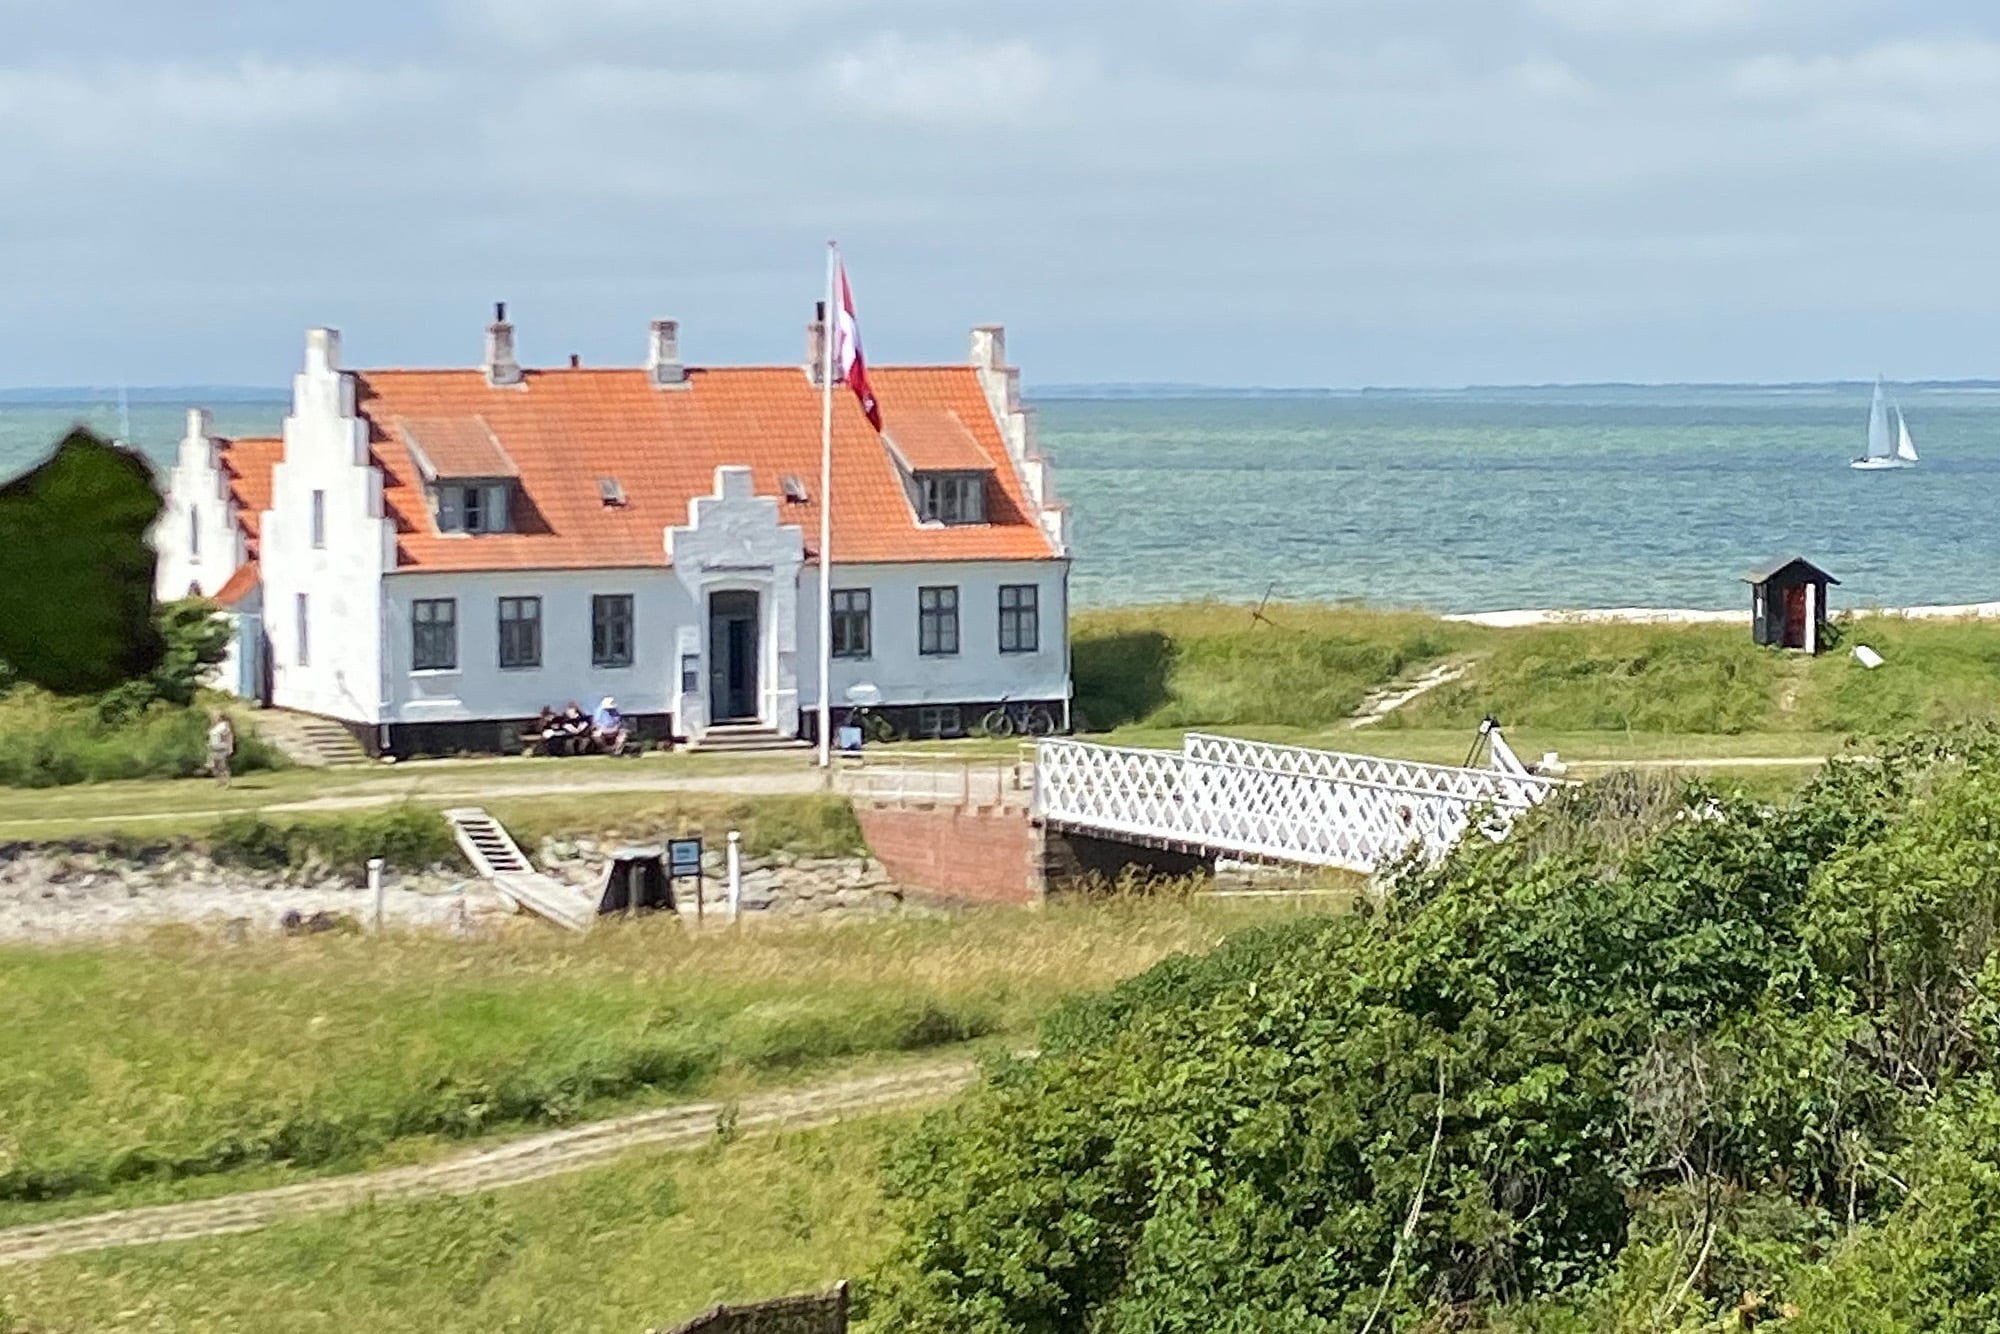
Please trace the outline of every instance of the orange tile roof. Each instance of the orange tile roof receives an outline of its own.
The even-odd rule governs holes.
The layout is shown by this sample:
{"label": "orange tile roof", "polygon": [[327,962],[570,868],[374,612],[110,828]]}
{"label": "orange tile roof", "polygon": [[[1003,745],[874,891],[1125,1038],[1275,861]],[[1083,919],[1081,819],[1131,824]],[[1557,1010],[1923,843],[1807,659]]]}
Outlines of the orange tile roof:
{"label": "orange tile roof", "polygon": [[237,521],[246,538],[246,559],[253,562],[257,559],[261,513],[270,506],[272,495],[272,469],[283,457],[283,440],[274,438],[220,439],[221,459],[231,498],[237,506]]}
{"label": "orange tile roof", "polygon": [[953,411],[915,407],[906,410],[891,424],[885,420],[885,436],[890,447],[912,471],[978,471],[992,469],[994,464],[981,448],[978,441]]}
{"label": "orange tile roof", "polygon": [[221,607],[234,607],[246,596],[257,587],[260,581],[260,568],[258,562],[250,560],[237,568],[223,585],[213,596],[212,600]]}
{"label": "orange tile roof", "polygon": [[[786,475],[803,481],[809,499],[781,506],[782,519],[803,529],[809,554],[818,546],[821,396],[798,367],[689,369],[687,388],[656,388],[643,369],[529,369],[521,386],[490,387],[479,370],[355,371],[357,411],[369,421],[372,458],[383,474],[385,504],[397,524],[399,567],[438,570],[625,568],[664,565],[664,528],[687,523],[690,498],[712,494],[718,465],[748,465],[758,494],[783,498]],[[986,524],[952,527],[918,525],[890,454],[844,388],[834,395],[833,555],[840,563],[1051,558],[1057,554],[1035,521],[975,372],[969,367],[883,367],[870,370],[889,435],[903,422],[935,421],[940,414],[956,417],[994,477]],[[520,474],[510,533],[444,536],[436,532],[404,430],[413,421],[481,418]],[[628,503],[610,508],[601,499],[600,478],[619,482]]]}

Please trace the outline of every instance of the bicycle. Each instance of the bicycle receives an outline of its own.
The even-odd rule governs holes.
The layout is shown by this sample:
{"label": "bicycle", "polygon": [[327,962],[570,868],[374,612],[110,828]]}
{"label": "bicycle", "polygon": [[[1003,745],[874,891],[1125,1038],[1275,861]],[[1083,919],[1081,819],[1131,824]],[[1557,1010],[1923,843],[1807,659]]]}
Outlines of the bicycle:
{"label": "bicycle", "polygon": [[1018,736],[1047,737],[1056,731],[1055,718],[1045,705],[1003,701],[983,717],[980,724],[980,735],[987,737],[1002,738]]}

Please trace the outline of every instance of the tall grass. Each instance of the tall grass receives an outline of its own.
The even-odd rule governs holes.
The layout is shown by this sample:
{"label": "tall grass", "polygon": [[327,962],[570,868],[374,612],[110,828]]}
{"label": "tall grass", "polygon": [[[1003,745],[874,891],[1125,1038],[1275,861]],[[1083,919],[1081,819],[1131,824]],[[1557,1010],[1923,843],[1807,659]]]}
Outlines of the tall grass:
{"label": "tall grass", "polygon": [[1420,614],[1301,604],[1274,604],[1257,614],[1248,606],[1211,603],[1087,612],[1076,617],[1072,634],[1076,704],[1092,729],[1134,724],[1159,727],[1324,726],[1350,715],[1372,689],[1478,642],[1480,631]]}
{"label": "tall grass", "polygon": [[810,1291],[869,1272],[895,1234],[880,1193],[877,1165],[887,1147],[914,1127],[914,1117],[898,1114],[805,1133],[750,1136],[690,1153],[634,1154],[614,1165],[479,1196],[370,1206],[250,1234],[67,1258],[9,1270],[0,1289],[0,1330],[423,1330],[433,1334],[487,1334],[491,1331],[632,1331],[667,1328],[718,1303]]}
{"label": "tall grass", "polygon": [[310,1168],[358,1163],[415,1137],[461,1138],[499,1127],[564,1123],[623,1099],[691,1094],[730,1076],[765,1076],[868,1053],[917,1050],[1027,1028],[1054,1003],[1141,970],[1165,954],[1209,945],[1246,914],[1216,905],[1115,903],[949,920],[901,920],[816,930],[772,926],[733,937],[688,937],[673,923],[601,930],[579,940],[529,934],[497,944],[414,937],[321,937],[226,946],[193,933],[164,935],[148,944],[63,950],[0,949],[0,1202],[54,1199],[265,1164]]}
{"label": "tall grass", "polygon": [[[0,786],[42,788],[118,779],[189,777],[206,771],[209,715],[203,707],[155,703],[131,718],[107,722],[93,699],[64,699],[27,686],[15,686],[0,696]],[[235,768],[242,772],[283,766],[282,756],[239,722]]]}

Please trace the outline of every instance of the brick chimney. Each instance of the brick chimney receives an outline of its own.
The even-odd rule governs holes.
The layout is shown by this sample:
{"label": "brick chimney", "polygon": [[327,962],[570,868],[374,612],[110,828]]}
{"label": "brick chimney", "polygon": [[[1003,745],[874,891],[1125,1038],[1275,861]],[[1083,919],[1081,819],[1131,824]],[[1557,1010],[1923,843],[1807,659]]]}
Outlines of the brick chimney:
{"label": "brick chimney", "polygon": [[827,349],[826,308],[824,300],[815,303],[815,317],[806,327],[806,371],[810,382],[817,388],[821,383],[825,372]]}
{"label": "brick chimney", "polygon": [[522,369],[516,357],[513,325],[508,322],[505,302],[497,302],[495,308],[495,318],[486,331],[485,374],[489,384],[496,386],[516,385],[522,382]]}
{"label": "brick chimney", "polygon": [[657,319],[650,322],[647,367],[651,382],[655,387],[669,388],[685,387],[688,383],[686,368],[680,358],[677,321],[669,319]]}

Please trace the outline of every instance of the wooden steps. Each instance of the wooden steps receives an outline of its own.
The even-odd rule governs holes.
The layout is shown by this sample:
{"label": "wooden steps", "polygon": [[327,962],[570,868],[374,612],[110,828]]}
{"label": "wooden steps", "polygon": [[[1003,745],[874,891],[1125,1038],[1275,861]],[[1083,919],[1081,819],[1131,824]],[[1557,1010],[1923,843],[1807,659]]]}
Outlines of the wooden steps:
{"label": "wooden steps", "polygon": [[581,932],[589,929],[596,917],[597,902],[586,892],[537,871],[504,828],[482,808],[454,808],[443,812],[460,847],[477,873],[517,909],[531,912],[568,929]]}

